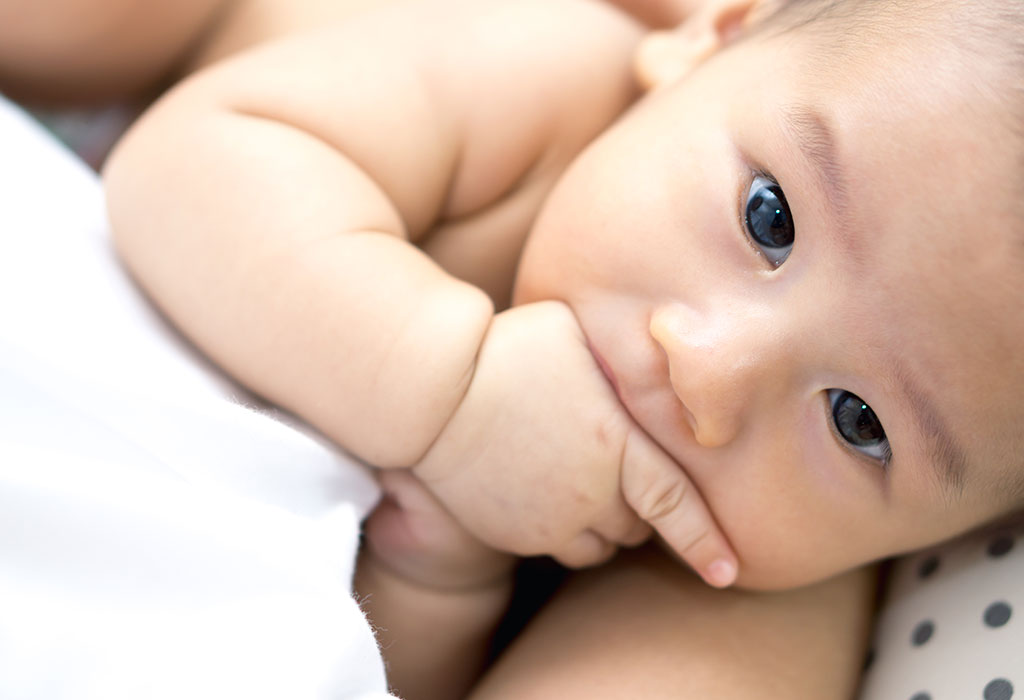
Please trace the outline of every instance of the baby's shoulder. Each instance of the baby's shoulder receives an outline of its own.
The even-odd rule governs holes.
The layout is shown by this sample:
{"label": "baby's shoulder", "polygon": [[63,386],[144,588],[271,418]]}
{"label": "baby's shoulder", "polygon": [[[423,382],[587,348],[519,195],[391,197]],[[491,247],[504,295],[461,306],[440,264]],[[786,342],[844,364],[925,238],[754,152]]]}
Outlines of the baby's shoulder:
{"label": "baby's shoulder", "polygon": [[428,78],[445,97],[445,108],[459,128],[457,165],[453,168],[439,222],[419,244],[450,272],[488,291],[499,307],[507,304],[518,258],[531,225],[545,197],[572,159],[631,104],[637,94],[631,70],[633,50],[642,33],[638,24],[607,3],[590,0],[478,0],[471,3],[452,3],[453,13],[467,13],[452,23],[448,41],[437,44],[437,73]]}
{"label": "baby's shoulder", "polygon": [[[200,71],[170,96],[178,115],[165,121],[180,129],[184,111],[218,110],[283,124],[314,138],[307,143],[329,146],[344,162],[361,170],[386,196],[402,220],[407,236],[456,274],[491,290],[506,287],[524,237],[544,195],[573,157],[616,118],[637,97],[630,64],[642,28],[616,8],[598,0],[393,0],[354,14],[348,19],[260,44]],[[465,270],[506,270],[477,281]]]}

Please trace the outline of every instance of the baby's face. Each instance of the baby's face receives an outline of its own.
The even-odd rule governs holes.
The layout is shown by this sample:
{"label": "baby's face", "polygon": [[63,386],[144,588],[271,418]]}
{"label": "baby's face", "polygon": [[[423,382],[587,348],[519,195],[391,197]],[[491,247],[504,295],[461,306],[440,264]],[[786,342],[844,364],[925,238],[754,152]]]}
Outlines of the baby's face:
{"label": "baby's face", "polygon": [[823,66],[797,35],[739,44],[645,101],[580,157],[556,189],[536,225],[520,267],[515,303],[554,298],[568,302],[631,416],[679,462],[698,488],[740,557],[740,584],[763,587],[799,585],[880,557],[932,544],[1017,508],[1021,496],[1007,488],[1024,448],[1015,436],[1024,364],[1016,342],[1024,336],[1024,245],[1010,207],[1016,205],[1017,149],[998,109],[977,100],[960,57],[926,43],[866,49],[845,67]]}

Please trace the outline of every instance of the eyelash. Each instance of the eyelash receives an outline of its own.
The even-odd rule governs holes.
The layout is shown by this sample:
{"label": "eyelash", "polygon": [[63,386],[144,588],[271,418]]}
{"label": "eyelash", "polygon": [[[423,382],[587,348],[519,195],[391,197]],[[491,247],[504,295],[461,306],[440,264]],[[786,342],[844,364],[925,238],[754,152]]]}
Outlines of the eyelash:
{"label": "eyelash", "polygon": [[[784,192],[777,179],[765,170],[752,170],[739,194],[739,220],[742,234],[755,253],[770,264],[773,269],[780,267],[791,254],[795,241],[795,229],[791,210]],[[756,199],[756,205],[751,209]]]}
{"label": "eyelash", "polygon": [[[775,269],[781,266],[789,256],[795,243],[795,227],[791,210],[784,192],[775,177],[764,170],[752,170],[739,193],[740,224],[744,237],[757,254]],[[834,438],[845,451],[862,460],[868,460],[887,473],[892,459],[892,451],[888,436],[882,423],[871,407],[858,396],[846,390],[832,388],[825,392],[826,420]],[[842,420],[837,410],[840,404],[847,404],[853,398],[860,406],[856,427],[859,431],[863,426],[860,422],[865,416],[875,422],[881,432],[880,442],[870,447],[877,447],[879,454],[872,454],[873,450],[862,443],[860,447],[853,441],[858,438],[844,436],[836,422]]]}
{"label": "eyelash", "polygon": [[[834,438],[842,449],[860,460],[866,460],[875,465],[879,465],[886,474],[888,472],[893,457],[893,453],[887,433],[884,428],[884,423],[878,418],[884,435],[884,444],[881,448],[882,454],[876,457],[858,448],[848,440],[840,433],[834,417],[835,406],[833,400],[833,394],[849,395],[861,401],[860,397],[846,390],[830,389],[825,392],[825,420]],[[877,415],[868,403],[864,403],[877,420]]]}

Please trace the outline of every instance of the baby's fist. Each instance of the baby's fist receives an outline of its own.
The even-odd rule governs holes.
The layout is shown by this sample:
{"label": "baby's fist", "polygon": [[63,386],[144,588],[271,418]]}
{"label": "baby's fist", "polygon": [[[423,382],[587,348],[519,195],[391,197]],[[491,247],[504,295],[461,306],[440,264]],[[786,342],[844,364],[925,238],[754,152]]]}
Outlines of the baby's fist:
{"label": "baby's fist", "polygon": [[624,500],[620,487],[621,461],[630,432],[637,430],[596,363],[572,312],[562,303],[544,302],[513,308],[496,316],[483,344],[468,392],[442,433],[414,470],[454,515],[481,540],[495,547],[522,555],[550,554],[571,567],[597,564],[613,555],[619,545],[640,543],[650,532]]}

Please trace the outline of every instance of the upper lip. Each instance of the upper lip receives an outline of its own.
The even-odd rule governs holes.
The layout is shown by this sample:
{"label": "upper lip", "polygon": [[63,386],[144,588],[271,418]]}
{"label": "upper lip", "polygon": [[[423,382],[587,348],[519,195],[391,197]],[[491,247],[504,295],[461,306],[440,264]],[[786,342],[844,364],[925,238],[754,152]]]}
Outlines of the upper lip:
{"label": "upper lip", "polygon": [[[658,438],[656,433],[650,432],[648,426],[635,411],[637,407],[637,395],[631,388],[629,383],[630,377],[626,377],[625,393],[611,366],[588,337],[586,341],[589,350],[596,363],[606,378],[622,408],[632,421],[653,440],[674,460],[681,470],[688,473],[679,442],[669,437],[669,443],[664,442]],[[672,394],[673,398],[687,415],[690,415],[686,406]]]}

